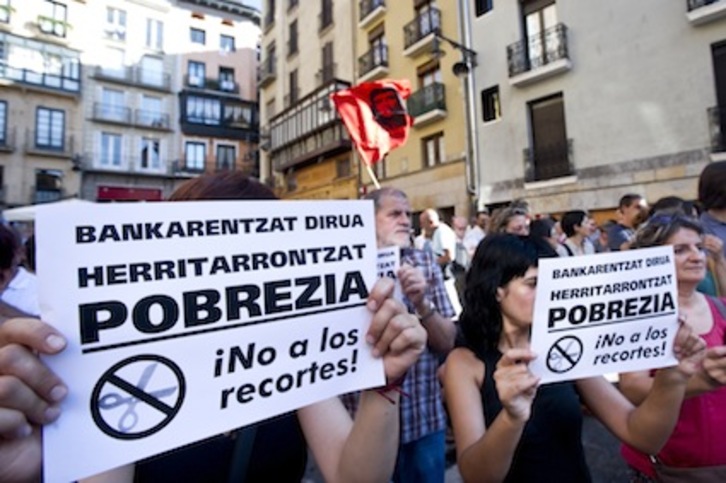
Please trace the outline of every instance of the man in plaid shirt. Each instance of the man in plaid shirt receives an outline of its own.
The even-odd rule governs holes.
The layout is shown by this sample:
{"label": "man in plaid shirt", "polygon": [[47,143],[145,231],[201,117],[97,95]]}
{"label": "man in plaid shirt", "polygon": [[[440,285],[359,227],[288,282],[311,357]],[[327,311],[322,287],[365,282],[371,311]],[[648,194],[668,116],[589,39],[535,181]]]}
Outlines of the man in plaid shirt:
{"label": "man in plaid shirt", "polygon": [[401,440],[394,478],[394,482],[443,482],[445,473],[445,440],[446,418],[442,402],[442,395],[436,374],[440,359],[453,348],[456,330],[452,319],[454,311],[447,295],[441,270],[430,252],[414,249],[411,244],[411,209],[405,193],[393,188],[383,188],[369,193],[365,198],[374,200],[375,206],[377,241],[378,247],[398,246],[402,249],[400,270],[397,274],[408,310],[418,316],[428,335],[428,346],[415,365],[410,369],[402,385],[402,391],[409,396],[401,398]]}

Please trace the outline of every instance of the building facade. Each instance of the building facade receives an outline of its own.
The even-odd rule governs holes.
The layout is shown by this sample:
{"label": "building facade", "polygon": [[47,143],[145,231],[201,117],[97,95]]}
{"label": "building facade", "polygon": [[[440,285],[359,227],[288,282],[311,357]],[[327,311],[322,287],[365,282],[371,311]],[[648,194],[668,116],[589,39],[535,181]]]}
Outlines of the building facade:
{"label": "building facade", "polygon": [[[356,3],[356,36],[357,82],[386,78],[407,79],[411,82],[412,93],[407,102],[409,114],[415,119],[407,143],[389,154],[383,162],[374,165],[375,173],[382,186],[392,186],[406,191],[414,212],[436,207],[448,222],[454,214],[468,216],[471,202],[467,188],[466,171],[468,129],[465,116],[467,93],[461,79],[454,72],[454,66],[462,61],[462,52],[443,39],[450,39],[457,43],[460,36],[460,20],[457,0],[409,0],[403,1],[381,0],[363,0]],[[368,190],[372,188],[370,178],[364,170],[362,178]]]}
{"label": "building facade", "polygon": [[81,120],[83,116],[82,95],[83,84],[81,55],[79,48],[83,43],[82,25],[85,7],[84,3],[75,1],[25,0],[0,0],[0,184],[0,206],[9,207],[51,201],[79,195],[81,178],[78,169],[82,144]]}
{"label": "building facade", "polygon": [[354,54],[352,33],[355,27],[353,2],[338,0],[299,1],[295,0],[266,0],[263,5],[263,29],[261,49],[260,84],[260,104],[262,124],[261,144],[262,176],[283,198],[298,199],[354,199],[358,197],[358,166],[354,159],[349,138],[329,97],[331,93],[350,86],[354,79]]}
{"label": "building facade", "polygon": [[626,192],[639,192],[652,202],[667,194],[695,199],[697,178],[703,167],[713,159],[724,158],[724,107],[726,100],[726,0],[639,1],[581,2],[570,0],[524,0],[520,2],[493,2],[489,0],[470,0],[473,46],[481,60],[476,70],[479,205],[497,205],[520,197],[529,201],[534,212],[560,212],[578,207],[609,212]]}

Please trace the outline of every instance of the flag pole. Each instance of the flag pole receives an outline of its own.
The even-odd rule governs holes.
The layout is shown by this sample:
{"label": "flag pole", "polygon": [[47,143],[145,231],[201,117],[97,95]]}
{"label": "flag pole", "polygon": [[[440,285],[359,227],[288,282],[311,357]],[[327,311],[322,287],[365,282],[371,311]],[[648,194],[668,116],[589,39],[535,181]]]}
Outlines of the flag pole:
{"label": "flag pole", "polygon": [[[380,189],[381,187],[379,182],[370,164],[366,163],[365,162],[367,170],[367,171],[376,189]],[[379,161],[382,162],[383,160]]]}

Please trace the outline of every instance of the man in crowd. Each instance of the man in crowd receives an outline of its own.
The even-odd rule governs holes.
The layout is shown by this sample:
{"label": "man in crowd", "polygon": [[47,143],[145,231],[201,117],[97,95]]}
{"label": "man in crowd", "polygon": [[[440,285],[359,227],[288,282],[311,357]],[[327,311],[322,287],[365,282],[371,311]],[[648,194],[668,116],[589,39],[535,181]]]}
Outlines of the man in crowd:
{"label": "man in crowd", "polygon": [[461,311],[461,307],[456,289],[455,282],[452,270],[452,263],[456,255],[456,235],[452,229],[445,223],[441,220],[437,211],[433,209],[425,209],[420,216],[420,221],[421,227],[426,236],[431,240],[431,249],[442,272],[444,277],[444,284],[450,301],[454,309],[456,317]]}
{"label": "man in crowd", "polygon": [[[377,243],[379,247],[399,246],[402,250],[401,267],[397,275],[404,298],[404,302],[410,311],[418,316],[428,335],[428,346],[416,364],[410,369],[402,385],[402,391],[410,396],[401,399],[401,439],[394,477],[395,482],[443,482],[445,473],[445,436],[446,422],[441,393],[436,374],[440,358],[453,348],[456,329],[451,317],[455,314],[447,296],[441,271],[431,252],[413,249],[410,242],[411,210],[406,194],[394,188],[383,188],[367,194],[366,198],[374,201],[375,207]],[[455,242],[449,253],[449,258],[454,256]]]}
{"label": "man in crowd", "polygon": [[628,249],[637,228],[647,218],[648,206],[646,201],[640,194],[627,194],[621,197],[617,211],[618,219],[616,223],[610,227],[607,235],[608,239],[608,244],[610,251],[618,251]]}
{"label": "man in crowd", "polygon": [[474,224],[466,229],[466,233],[463,240],[470,257],[473,257],[476,248],[486,235],[489,229],[490,214],[488,210],[484,209],[477,212]]}

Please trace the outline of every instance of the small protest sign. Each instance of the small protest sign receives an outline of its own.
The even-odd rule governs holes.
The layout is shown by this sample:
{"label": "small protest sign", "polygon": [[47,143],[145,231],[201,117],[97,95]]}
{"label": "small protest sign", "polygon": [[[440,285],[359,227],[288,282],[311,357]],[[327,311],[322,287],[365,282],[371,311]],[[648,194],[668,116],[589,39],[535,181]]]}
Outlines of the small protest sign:
{"label": "small protest sign", "polygon": [[44,210],[37,219],[39,285],[43,319],[61,330],[70,343],[61,355],[45,358],[46,364],[70,386],[59,421],[44,427],[44,476],[47,481],[74,481],[341,394],[385,383],[381,360],[373,358],[364,338],[371,316],[364,303],[376,276],[376,241],[372,202],[202,201],[198,202],[67,206]]}
{"label": "small protest sign", "polygon": [[676,364],[673,345],[678,326],[677,318],[678,310],[672,246],[658,247],[594,255],[540,260],[531,341],[531,348],[539,355],[530,365],[531,371],[545,383],[577,379],[616,372],[624,372],[664,367]]}
{"label": "small protest sign", "polygon": [[378,277],[387,277],[396,281],[394,288],[393,298],[403,302],[404,299],[401,285],[397,278],[397,274],[400,267],[400,247],[396,246],[392,246],[378,249],[377,261]]}

